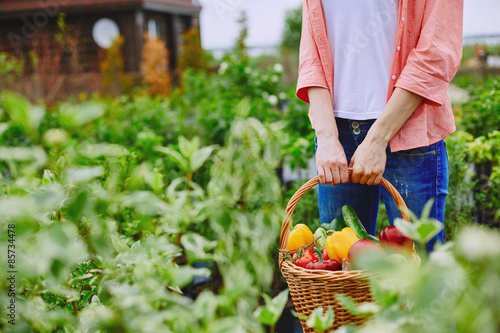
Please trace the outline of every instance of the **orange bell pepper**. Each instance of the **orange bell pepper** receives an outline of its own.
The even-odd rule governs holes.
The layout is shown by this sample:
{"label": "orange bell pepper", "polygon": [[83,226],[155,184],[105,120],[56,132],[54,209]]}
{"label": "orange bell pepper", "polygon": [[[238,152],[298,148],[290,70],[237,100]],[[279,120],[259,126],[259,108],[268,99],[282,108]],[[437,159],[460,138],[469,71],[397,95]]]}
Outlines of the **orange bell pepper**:
{"label": "orange bell pepper", "polygon": [[307,225],[303,224],[297,224],[294,228],[294,230],[290,233],[288,241],[288,251],[295,251],[299,249],[303,246],[312,243],[314,240],[314,236],[312,232]]}
{"label": "orange bell pepper", "polygon": [[330,259],[337,260],[340,264],[342,261],[342,259],[348,260],[348,252],[351,246],[359,240],[354,231],[347,227],[339,231],[335,232],[327,238],[325,246]]}

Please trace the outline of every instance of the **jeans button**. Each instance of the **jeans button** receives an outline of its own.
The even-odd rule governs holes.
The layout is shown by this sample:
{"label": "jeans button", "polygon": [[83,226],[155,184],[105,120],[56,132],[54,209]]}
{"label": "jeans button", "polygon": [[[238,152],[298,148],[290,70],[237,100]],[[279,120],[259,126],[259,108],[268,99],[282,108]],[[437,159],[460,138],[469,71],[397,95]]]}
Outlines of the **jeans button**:
{"label": "jeans button", "polygon": [[354,127],[353,132],[355,135],[359,135],[361,133],[361,129],[358,127],[359,128],[355,128]]}
{"label": "jeans button", "polygon": [[361,126],[360,125],[358,121],[353,121],[351,124],[351,125],[353,129],[357,129]]}

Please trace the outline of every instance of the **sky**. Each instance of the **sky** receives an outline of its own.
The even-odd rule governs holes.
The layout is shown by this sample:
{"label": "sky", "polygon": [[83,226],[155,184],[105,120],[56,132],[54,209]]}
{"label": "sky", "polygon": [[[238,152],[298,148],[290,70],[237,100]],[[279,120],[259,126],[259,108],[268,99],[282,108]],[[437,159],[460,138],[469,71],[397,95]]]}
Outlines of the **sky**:
{"label": "sky", "polygon": [[[236,21],[240,15],[241,11],[246,11],[248,16],[249,34],[246,45],[260,47],[273,46],[278,44],[281,38],[286,10],[300,6],[303,0],[198,0],[202,7],[200,20],[203,46],[207,49],[223,49],[232,47],[239,32],[239,27]],[[465,0],[464,17],[464,35],[493,34],[500,35],[500,0]]]}

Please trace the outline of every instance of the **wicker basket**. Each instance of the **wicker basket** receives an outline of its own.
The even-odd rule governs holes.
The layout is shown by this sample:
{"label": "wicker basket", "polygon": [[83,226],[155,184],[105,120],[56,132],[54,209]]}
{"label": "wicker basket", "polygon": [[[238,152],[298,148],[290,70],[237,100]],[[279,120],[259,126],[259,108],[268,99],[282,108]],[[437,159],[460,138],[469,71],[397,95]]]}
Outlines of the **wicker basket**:
{"label": "wicker basket", "polygon": [[[335,321],[328,333],[347,323],[357,325],[362,325],[366,319],[362,317],[354,317],[337,302],[334,294],[344,294],[350,297],[358,303],[362,303],[372,301],[367,274],[360,270],[348,271],[333,271],[305,269],[294,264],[288,260],[284,260],[283,254],[288,252],[287,248],[290,224],[295,207],[304,194],[319,183],[319,177],[314,177],[302,186],[292,197],[287,206],[282,226],[280,238],[280,256],[279,261],[281,272],[287,281],[295,308],[298,313],[309,317],[312,311],[321,305],[325,310],[329,307],[333,308],[335,315]],[[398,191],[386,180],[382,178],[381,185],[388,190],[395,200],[405,220],[410,221],[404,201]],[[305,321],[301,319],[301,324],[305,333],[314,333],[314,329],[308,328]],[[414,258],[419,261],[418,257],[414,250]],[[350,168],[349,174],[353,173]]]}

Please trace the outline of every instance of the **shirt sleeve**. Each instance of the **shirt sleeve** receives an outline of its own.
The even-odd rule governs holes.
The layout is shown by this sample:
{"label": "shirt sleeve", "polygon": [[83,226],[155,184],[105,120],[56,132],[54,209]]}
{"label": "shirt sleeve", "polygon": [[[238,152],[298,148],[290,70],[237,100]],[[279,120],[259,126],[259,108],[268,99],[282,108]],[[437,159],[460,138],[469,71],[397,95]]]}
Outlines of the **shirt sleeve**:
{"label": "shirt sleeve", "polygon": [[328,88],[328,86],[325,74],[311,27],[307,0],[304,0],[303,9],[302,31],[301,36],[299,56],[299,63],[297,89],[296,93],[298,98],[307,103],[309,103],[308,88],[313,87],[317,87]]}
{"label": "shirt sleeve", "polygon": [[463,0],[427,0],[422,23],[422,30],[417,45],[410,53],[406,63],[395,85],[399,87],[417,94],[438,105],[443,105],[449,84],[457,72],[461,62],[463,46]]}

